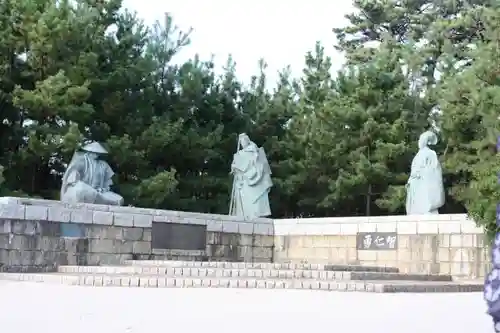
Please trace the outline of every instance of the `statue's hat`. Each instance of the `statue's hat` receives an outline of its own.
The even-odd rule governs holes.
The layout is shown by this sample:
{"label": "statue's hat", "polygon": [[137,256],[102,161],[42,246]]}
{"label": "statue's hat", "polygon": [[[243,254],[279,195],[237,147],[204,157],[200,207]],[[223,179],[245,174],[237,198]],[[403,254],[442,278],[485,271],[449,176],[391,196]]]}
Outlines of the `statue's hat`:
{"label": "statue's hat", "polygon": [[91,152],[99,154],[107,154],[108,152],[102,145],[97,142],[93,142],[91,143],[86,145],[82,147],[82,150],[87,152]]}

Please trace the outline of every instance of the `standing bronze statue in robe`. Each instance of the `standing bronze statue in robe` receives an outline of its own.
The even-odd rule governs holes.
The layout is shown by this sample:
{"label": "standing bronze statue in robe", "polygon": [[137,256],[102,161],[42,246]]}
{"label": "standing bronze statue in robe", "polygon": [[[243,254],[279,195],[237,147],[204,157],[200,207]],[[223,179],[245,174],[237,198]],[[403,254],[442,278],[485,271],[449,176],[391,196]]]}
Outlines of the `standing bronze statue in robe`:
{"label": "standing bronze statue in robe", "polygon": [[75,153],[62,179],[61,196],[61,201],[71,203],[87,203],[123,206],[123,197],[111,191],[110,188],[112,184],[113,171],[106,161],[100,159],[100,156],[108,153],[99,143],[94,142],[85,146],[79,151]]}
{"label": "standing bronze statue in robe", "polygon": [[442,170],[436,153],[428,146],[437,144],[437,137],[435,133],[428,131],[420,135],[418,144],[420,149],[412,161],[411,168],[411,173],[407,185],[407,192],[406,207],[407,215],[430,214],[439,214],[438,209],[445,204],[445,196],[442,175]]}
{"label": "standing bronze statue in robe", "polygon": [[238,136],[238,151],[234,155],[231,167],[231,172],[234,176],[231,198],[229,214],[242,217],[246,220],[272,215],[269,202],[269,193],[272,186],[271,171],[264,149],[259,147],[249,139],[248,135],[243,133]]}

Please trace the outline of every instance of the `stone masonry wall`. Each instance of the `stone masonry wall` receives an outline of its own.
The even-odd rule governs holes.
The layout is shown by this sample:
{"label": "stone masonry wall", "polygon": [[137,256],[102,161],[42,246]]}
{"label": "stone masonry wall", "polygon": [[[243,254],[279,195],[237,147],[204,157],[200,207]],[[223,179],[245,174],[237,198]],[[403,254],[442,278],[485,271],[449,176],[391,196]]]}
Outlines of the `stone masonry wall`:
{"label": "stone masonry wall", "polygon": [[[481,228],[476,227],[474,221],[468,220],[465,214],[452,214],[448,215],[363,217],[337,218],[291,219],[275,220],[275,243],[274,258],[276,262],[341,263],[398,267],[403,273],[432,273],[449,274],[466,278],[480,278],[484,276],[489,264],[487,245]],[[395,249],[362,249],[360,245],[360,235],[370,235],[372,241],[382,234],[393,233],[396,237]]]}
{"label": "stone masonry wall", "polygon": [[130,259],[154,259],[234,261],[271,262],[273,253],[274,233],[272,221],[267,219],[245,222],[229,216],[126,207],[117,207],[101,205],[67,205],[56,201],[5,197],[0,199],[0,271],[52,271],[59,265],[94,265],[117,264]]}

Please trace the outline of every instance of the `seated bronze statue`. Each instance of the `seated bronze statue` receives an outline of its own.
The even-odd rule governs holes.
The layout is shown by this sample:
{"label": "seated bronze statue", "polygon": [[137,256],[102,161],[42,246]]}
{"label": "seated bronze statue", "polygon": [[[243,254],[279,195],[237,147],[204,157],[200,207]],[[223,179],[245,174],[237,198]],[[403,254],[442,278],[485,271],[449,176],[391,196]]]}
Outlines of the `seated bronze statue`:
{"label": "seated bronze statue", "polygon": [[81,150],[76,152],[68,166],[62,180],[61,195],[61,201],[69,203],[86,203],[112,205],[123,205],[123,197],[111,191],[112,179],[114,173],[108,163],[100,158],[103,155],[109,153],[99,143],[94,142],[84,146]]}

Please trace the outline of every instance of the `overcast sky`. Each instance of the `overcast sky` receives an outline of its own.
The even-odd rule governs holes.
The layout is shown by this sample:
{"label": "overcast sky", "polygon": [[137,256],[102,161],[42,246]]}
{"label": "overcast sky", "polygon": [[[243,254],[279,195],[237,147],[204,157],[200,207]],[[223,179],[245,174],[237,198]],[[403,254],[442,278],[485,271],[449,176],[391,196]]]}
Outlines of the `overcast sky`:
{"label": "overcast sky", "polygon": [[124,0],[125,6],[136,12],[148,25],[163,19],[165,11],[173,15],[175,24],[184,29],[193,28],[192,43],[174,60],[179,63],[199,53],[202,60],[208,60],[211,54],[215,55],[216,64],[220,66],[224,64],[228,55],[232,55],[237,64],[238,77],[247,82],[251,75],[256,74],[258,60],[263,57],[269,65],[269,81],[275,81],[276,72],[287,65],[291,65],[294,74],[299,75],[303,67],[305,53],[313,48],[317,40],[321,41],[332,58],[334,67],[339,68],[342,63],[342,56],[335,52],[333,48],[335,41],[332,28],[345,24],[344,15],[353,10],[352,0],[323,1],[325,0],[289,1],[256,0],[248,1],[220,0],[202,1],[198,0]]}

